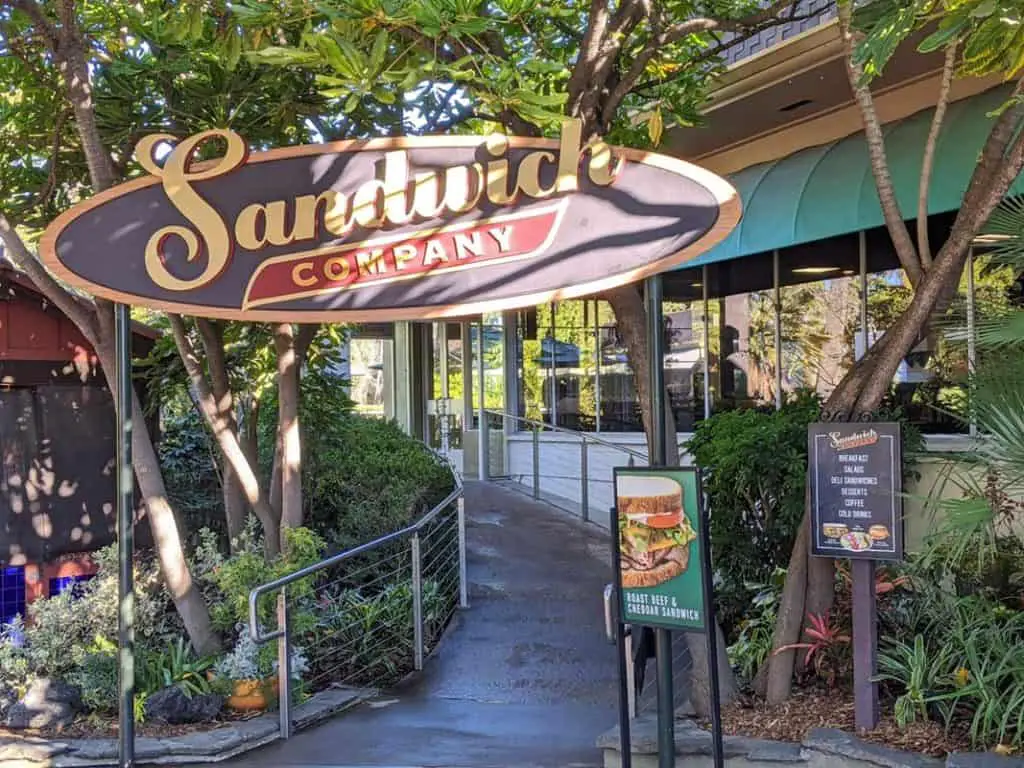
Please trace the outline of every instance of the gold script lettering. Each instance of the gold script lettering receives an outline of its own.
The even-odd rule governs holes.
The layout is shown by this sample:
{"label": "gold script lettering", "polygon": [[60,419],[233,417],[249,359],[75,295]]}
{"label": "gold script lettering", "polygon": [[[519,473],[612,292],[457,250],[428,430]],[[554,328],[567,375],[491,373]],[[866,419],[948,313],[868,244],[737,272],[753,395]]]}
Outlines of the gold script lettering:
{"label": "gold script lettering", "polygon": [[[145,248],[145,266],[150,277],[159,287],[173,291],[195,290],[216,279],[227,268],[232,252],[232,243],[228,227],[216,210],[192,188],[191,183],[220,176],[241,166],[247,159],[248,149],[241,137],[229,130],[215,129],[198,134],[183,141],[172,150],[162,168],[157,166],[152,155],[158,144],[174,142],[174,137],[162,133],[147,137],[138,143],[137,156],[144,168],[161,179],[165,194],[172,205],[195,229],[178,225],[165,226],[152,234]],[[164,262],[164,248],[171,237],[181,238],[187,248],[187,261],[195,261],[205,251],[207,262],[202,272],[192,279],[182,279],[170,273]],[[216,139],[224,140],[227,146],[224,156],[204,170],[192,170],[192,164],[196,151],[205,144]]]}

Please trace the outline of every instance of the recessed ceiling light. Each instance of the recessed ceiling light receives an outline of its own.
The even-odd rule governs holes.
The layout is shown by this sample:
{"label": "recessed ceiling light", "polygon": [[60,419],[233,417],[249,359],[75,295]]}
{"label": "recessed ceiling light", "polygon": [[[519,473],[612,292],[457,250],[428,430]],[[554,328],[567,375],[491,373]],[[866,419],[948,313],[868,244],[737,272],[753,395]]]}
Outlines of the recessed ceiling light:
{"label": "recessed ceiling light", "polygon": [[793,269],[791,273],[798,274],[825,274],[840,271],[840,267],[802,267]]}
{"label": "recessed ceiling light", "polygon": [[703,286],[703,283],[699,282],[693,282],[695,283],[691,283],[692,288],[693,287],[697,287],[698,288]]}

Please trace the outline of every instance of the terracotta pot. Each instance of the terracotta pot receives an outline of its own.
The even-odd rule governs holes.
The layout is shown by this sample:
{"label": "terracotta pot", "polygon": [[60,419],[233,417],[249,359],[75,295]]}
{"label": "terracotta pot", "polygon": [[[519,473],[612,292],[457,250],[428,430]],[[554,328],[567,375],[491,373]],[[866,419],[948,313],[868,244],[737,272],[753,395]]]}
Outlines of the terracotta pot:
{"label": "terracotta pot", "polygon": [[228,707],[236,711],[261,711],[266,709],[269,703],[278,693],[278,682],[276,676],[260,680],[239,680],[233,681],[233,692],[227,699],[226,703]]}

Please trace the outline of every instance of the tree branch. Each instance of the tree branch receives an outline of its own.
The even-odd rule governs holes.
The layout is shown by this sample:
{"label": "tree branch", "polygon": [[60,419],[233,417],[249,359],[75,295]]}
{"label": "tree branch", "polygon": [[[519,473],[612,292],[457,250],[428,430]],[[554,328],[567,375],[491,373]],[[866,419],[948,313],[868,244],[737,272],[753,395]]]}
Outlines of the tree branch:
{"label": "tree branch", "polygon": [[840,32],[845,51],[844,56],[848,78],[862,118],[872,171],[884,219],[898,257],[912,285],[916,288],[921,282],[924,272],[920,259],[900,210],[888,165],[884,136],[870,89],[861,82],[863,73],[861,67],[854,63],[856,40],[852,25],[852,0],[840,0],[839,5],[839,16]]}
{"label": "tree branch", "polygon": [[441,98],[437,107],[433,113],[427,120],[423,133],[427,134],[436,131],[440,120],[444,115],[448,107],[458,88],[458,83],[453,83],[447,90]]}
{"label": "tree branch", "polygon": [[85,44],[78,33],[75,17],[75,0],[62,0],[58,8],[61,20],[61,27],[58,31],[48,20],[37,3],[32,0],[16,0],[15,5],[29,15],[42,34],[64,80],[75,117],[76,126],[87,163],[94,192],[104,191],[115,183],[116,177],[113,162],[102,141],[96,120],[94,103],[92,97],[91,77],[85,52]]}
{"label": "tree branch", "polygon": [[25,273],[33,284],[62,312],[78,327],[94,349],[98,349],[99,333],[95,322],[94,305],[90,306],[88,300],[75,296],[62,287],[29,250],[11,223],[0,210],[0,237],[6,253],[16,267]]}
{"label": "tree branch", "polygon": [[196,395],[206,421],[212,430],[225,460],[234,472],[250,505],[263,526],[265,533],[265,545],[270,553],[278,551],[279,543],[277,534],[278,522],[260,487],[259,482],[243,450],[236,431],[232,432],[227,421],[218,410],[214,396],[182,317],[176,314],[167,313],[176,346]]}
{"label": "tree branch", "polygon": [[[1024,117],[1024,103],[1017,103],[1005,110],[996,120],[980,153],[980,159],[970,180],[962,201],[959,213],[953,227],[954,233],[964,212],[972,209],[991,192],[1002,168],[1005,154]],[[1024,98],[1024,77],[1017,82],[1009,98],[1012,100]]]}
{"label": "tree branch", "polygon": [[932,255],[928,232],[928,200],[934,164],[935,152],[949,102],[958,49],[957,41],[947,47],[938,97],[923,157],[918,198],[917,227],[918,250],[921,262],[926,271],[931,265]]}
{"label": "tree branch", "polygon": [[47,17],[40,6],[32,0],[14,0],[12,6],[26,14],[42,36],[51,52],[55,52],[60,48],[61,40],[59,31]]}
{"label": "tree branch", "polygon": [[207,361],[207,368],[218,410],[227,421],[229,427],[237,431],[237,424],[234,412],[233,395],[228,375],[224,349],[223,329],[219,323],[206,318],[196,318],[196,325],[200,335]]}
{"label": "tree branch", "polygon": [[580,110],[584,86],[595,67],[609,21],[608,0],[592,0],[586,29],[577,62],[567,84],[567,91],[571,95],[567,107],[569,114],[576,114]]}
{"label": "tree branch", "polygon": [[300,369],[306,360],[309,349],[316,336],[320,329],[320,324],[301,324],[295,337],[295,351],[296,363]]}

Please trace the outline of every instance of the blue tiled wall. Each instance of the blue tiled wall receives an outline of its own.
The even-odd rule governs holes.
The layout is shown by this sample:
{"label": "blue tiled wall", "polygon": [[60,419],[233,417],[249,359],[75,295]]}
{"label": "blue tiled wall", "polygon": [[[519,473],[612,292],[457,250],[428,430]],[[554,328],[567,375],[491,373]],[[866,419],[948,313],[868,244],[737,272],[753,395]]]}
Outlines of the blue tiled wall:
{"label": "blue tiled wall", "polygon": [[18,615],[24,615],[25,609],[25,577],[23,567],[0,567],[0,626],[8,623]]}

